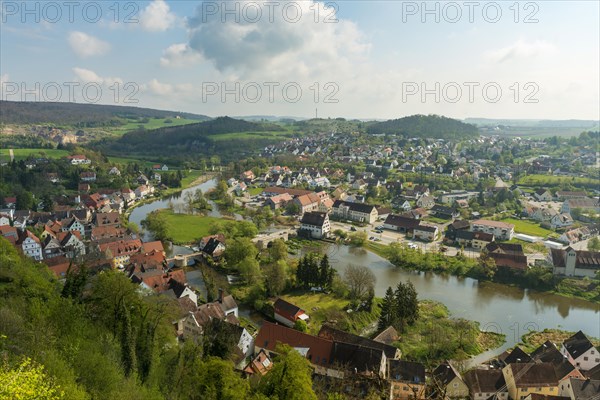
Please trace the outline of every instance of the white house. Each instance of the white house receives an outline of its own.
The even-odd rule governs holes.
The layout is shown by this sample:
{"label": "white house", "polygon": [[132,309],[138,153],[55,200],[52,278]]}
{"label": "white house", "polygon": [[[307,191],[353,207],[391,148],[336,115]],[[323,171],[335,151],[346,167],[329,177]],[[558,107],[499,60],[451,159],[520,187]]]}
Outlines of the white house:
{"label": "white house", "polygon": [[420,240],[427,241],[431,242],[436,240],[438,236],[439,230],[437,226],[427,225],[420,225],[416,227],[415,226],[414,231],[413,237]]}
{"label": "white house", "polygon": [[320,239],[327,237],[329,234],[331,229],[329,219],[327,213],[321,212],[306,212],[303,216],[300,222],[301,226],[298,232],[306,232],[309,236],[313,238]]}
{"label": "white house", "polygon": [[42,260],[42,246],[40,241],[34,234],[27,230],[22,232],[20,240],[17,244],[20,245],[24,255],[39,261]]}
{"label": "white house", "polygon": [[332,215],[339,218],[360,222],[365,222],[371,224],[378,220],[378,212],[375,206],[367,204],[350,202],[338,200],[336,200],[333,205],[332,210]]}
{"label": "white house", "polygon": [[562,228],[570,226],[574,223],[573,219],[570,214],[564,213],[560,214],[558,214],[553,217],[550,222],[551,222],[551,227],[555,229],[560,228]]}
{"label": "white house", "polygon": [[569,246],[565,249],[550,249],[550,253],[549,255],[550,261],[553,265],[553,273],[556,275],[564,275],[569,276],[594,278],[598,270],[600,270],[600,252],[584,251],[580,250],[578,251]]}
{"label": "white house", "polygon": [[595,348],[591,342],[582,331],[579,331],[563,342],[563,346],[561,350],[562,354],[574,365],[581,370],[587,371],[600,364],[600,354],[599,350]]}
{"label": "white house", "polygon": [[472,222],[471,227],[471,231],[476,232],[483,232],[488,233],[494,235],[496,239],[501,240],[509,240],[513,238],[514,232],[514,224],[498,221],[480,219]]}

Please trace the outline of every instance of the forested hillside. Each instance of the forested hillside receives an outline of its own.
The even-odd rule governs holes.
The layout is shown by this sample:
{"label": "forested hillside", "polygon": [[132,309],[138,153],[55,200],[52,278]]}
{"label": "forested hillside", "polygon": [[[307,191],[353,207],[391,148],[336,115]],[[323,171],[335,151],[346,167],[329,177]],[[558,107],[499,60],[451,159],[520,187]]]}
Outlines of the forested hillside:
{"label": "forested hillside", "polygon": [[457,139],[471,137],[476,137],[479,133],[476,126],[462,122],[458,120],[436,115],[415,115],[402,118],[376,123],[371,125],[367,128],[367,132],[371,134],[398,134],[407,137]]}
{"label": "forested hillside", "polygon": [[121,399],[126,400],[179,399],[218,400],[317,399],[311,387],[310,368],[307,360],[294,351],[284,349],[275,366],[260,382],[252,386],[234,370],[227,347],[215,343],[187,342],[183,345],[176,343],[173,323],[181,313],[175,301],[166,296],[141,294],[138,289],[125,275],[117,271],[106,271],[92,277],[83,268],[78,272],[69,272],[64,286],[55,279],[45,266],[22,258],[4,237],[0,240],[0,399],[82,400],[87,399]]}
{"label": "forested hillside", "polygon": [[274,141],[279,137],[292,134],[285,131],[283,127],[270,123],[258,123],[235,119],[228,117],[220,117],[213,120],[199,123],[173,127],[168,127],[152,130],[138,130],[124,135],[117,140],[98,143],[98,147],[111,154],[137,154],[147,156],[167,156],[176,158],[194,155],[218,155],[223,159],[237,159]]}
{"label": "forested hillside", "polygon": [[124,123],[121,119],[144,118],[172,118],[176,116],[183,118],[204,121],[210,119],[210,117],[194,114],[126,106],[56,102],[24,102],[0,101],[0,122],[4,124],[45,124],[68,125],[79,127],[89,127],[118,126]]}

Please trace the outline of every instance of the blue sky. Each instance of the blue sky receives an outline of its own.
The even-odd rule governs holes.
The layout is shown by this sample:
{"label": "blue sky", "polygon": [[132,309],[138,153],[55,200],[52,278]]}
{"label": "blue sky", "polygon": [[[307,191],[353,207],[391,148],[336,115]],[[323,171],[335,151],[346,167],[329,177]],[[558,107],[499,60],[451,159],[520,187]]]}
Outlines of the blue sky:
{"label": "blue sky", "polygon": [[504,118],[599,119],[599,7],[598,1],[466,2],[343,1],[328,3],[308,1],[274,1],[207,2],[154,0],[141,2],[76,2],[73,7],[64,2],[29,2],[27,14],[22,2],[3,1],[0,28],[0,70],[3,100],[74,100],[81,102],[115,103],[216,115],[275,115],[370,118],[392,118],[418,113],[436,113],[458,118],[475,117]]}

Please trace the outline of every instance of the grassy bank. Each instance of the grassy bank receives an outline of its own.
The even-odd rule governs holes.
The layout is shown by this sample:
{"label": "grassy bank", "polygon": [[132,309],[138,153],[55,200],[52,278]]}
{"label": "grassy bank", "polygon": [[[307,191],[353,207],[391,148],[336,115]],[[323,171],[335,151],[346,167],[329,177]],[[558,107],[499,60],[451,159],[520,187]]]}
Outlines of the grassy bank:
{"label": "grassy bank", "polygon": [[381,299],[375,298],[373,304],[371,311],[348,312],[345,310],[350,304],[350,300],[335,297],[331,294],[299,292],[285,295],[281,297],[306,311],[310,318],[309,323],[309,332],[315,334],[319,331],[322,325],[326,322],[335,326],[339,329],[358,334],[378,320],[380,312],[380,307]]}
{"label": "grassy bank", "polygon": [[497,347],[504,343],[505,335],[480,331],[478,323],[469,320],[452,318],[446,306],[438,302],[426,300],[419,303],[419,318],[413,326],[408,326],[405,333],[400,334],[401,338],[396,344],[401,350],[404,358],[432,365],[440,361],[448,359],[462,360],[472,356]]}
{"label": "grassy bank", "polygon": [[[522,341],[518,345],[526,352],[530,353],[540,346],[540,345],[549,340],[554,343],[560,346],[565,340],[572,336],[576,332],[565,331],[557,329],[546,329],[540,332],[532,331],[522,336]],[[600,347],[600,341],[599,339],[587,336],[597,348]]]}

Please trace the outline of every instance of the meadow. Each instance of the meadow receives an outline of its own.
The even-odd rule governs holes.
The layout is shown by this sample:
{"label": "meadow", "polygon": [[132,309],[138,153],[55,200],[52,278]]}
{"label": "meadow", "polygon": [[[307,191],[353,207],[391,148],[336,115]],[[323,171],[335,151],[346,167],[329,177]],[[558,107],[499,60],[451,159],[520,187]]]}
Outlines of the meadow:
{"label": "meadow", "polygon": [[551,230],[543,228],[537,223],[530,221],[511,218],[506,218],[501,220],[501,221],[513,224],[515,225],[515,232],[524,234],[528,235],[537,236],[544,238],[550,235],[555,235],[555,232]]}

